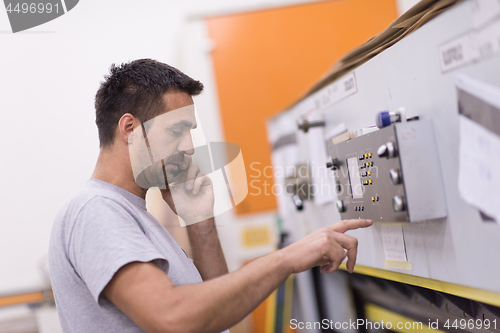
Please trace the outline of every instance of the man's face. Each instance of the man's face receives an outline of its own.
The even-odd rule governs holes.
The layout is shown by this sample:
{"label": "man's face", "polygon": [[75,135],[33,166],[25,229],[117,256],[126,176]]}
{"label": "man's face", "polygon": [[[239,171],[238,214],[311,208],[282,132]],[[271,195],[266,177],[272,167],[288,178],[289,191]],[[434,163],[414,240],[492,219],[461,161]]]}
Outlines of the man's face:
{"label": "man's face", "polygon": [[[191,134],[191,130],[197,126],[196,121],[193,101],[190,95],[182,92],[175,91],[166,93],[163,98],[166,106],[166,112],[144,123],[144,131],[140,125],[134,131],[135,137],[141,136],[145,133],[145,143],[134,139],[130,151],[133,170],[135,165],[134,176],[139,186],[143,188],[147,188],[157,186],[161,188],[165,188],[165,176],[167,179],[167,183],[171,183],[188,162],[188,157],[194,153],[194,149]],[[141,175],[135,171],[140,170]],[[147,149],[147,153],[143,152]],[[147,169],[143,170],[147,165]]]}

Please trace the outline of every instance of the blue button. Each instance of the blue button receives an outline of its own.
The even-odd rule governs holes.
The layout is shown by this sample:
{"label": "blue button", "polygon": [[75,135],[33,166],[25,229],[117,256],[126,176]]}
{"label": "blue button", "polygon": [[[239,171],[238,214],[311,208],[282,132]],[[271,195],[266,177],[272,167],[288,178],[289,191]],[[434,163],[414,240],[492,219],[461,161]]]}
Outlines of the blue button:
{"label": "blue button", "polygon": [[390,111],[382,111],[378,113],[376,117],[376,123],[377,127],[382,128],[390,125],[391,123],[389,112]]}

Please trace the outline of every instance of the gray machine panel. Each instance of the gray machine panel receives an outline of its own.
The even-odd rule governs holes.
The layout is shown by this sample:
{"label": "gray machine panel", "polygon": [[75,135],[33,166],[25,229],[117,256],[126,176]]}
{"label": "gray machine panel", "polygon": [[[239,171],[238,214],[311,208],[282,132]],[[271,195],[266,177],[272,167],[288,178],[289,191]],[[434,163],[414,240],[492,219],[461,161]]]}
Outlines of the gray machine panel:
{"label": "gray machine panel", "polygon": [[439,155],[436,142],[433,128],[433,124],[431,120],[421,120],[396,124],[396,136],[399,153],[399,159],[401,167],[403,183],[405,188],[406,200],[410,222],[425,221],[447,217],[447,208]]}
{"label": "gray machine panel", "polygon": [[[343,219],[368,218],[378,222],[414,222],[441,218],[446,216],[446,204],[442,182],[438,155],[431,121],[415,121],[406,123],[400,123],[386,127],[374,132],[346,141],[337,144],[327,143],[329,153],[336,165],[335,176],[338,199],[337,206]],[[395,148],[394,156],[381,157],[376,153],[380,147],[389,143]],[[401,180],[394,183],[390,176],[391,172]]]}

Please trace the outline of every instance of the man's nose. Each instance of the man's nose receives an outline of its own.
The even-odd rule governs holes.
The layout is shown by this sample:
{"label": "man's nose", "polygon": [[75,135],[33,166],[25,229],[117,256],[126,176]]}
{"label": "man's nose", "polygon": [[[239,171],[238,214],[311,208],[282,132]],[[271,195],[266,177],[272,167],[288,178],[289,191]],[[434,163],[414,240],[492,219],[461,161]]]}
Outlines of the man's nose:
{"label": "man's nose", "polygon": [[187,155],[193,155],[195,150],[194,149],[192,138],[190,130],[183,138],[181,142],[178,147],[178,151],[181,152],[182,152]]}

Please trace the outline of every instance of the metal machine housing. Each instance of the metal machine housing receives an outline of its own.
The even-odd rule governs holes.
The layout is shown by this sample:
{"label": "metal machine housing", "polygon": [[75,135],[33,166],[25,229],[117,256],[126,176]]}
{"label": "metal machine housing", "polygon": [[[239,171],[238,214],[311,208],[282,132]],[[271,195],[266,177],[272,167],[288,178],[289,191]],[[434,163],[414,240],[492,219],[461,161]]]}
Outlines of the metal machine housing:
{"label": "metal machine housing", "polygon": [[421,120],[394,124],[376,131],[337,144],[327,141],[328,153],[332,158],[338,197],[337,207],[343,219],[366,218],[379,222],[416,222],[442,218],[447,216],[446,200],[443,186],[438,152],[431,120]]}

